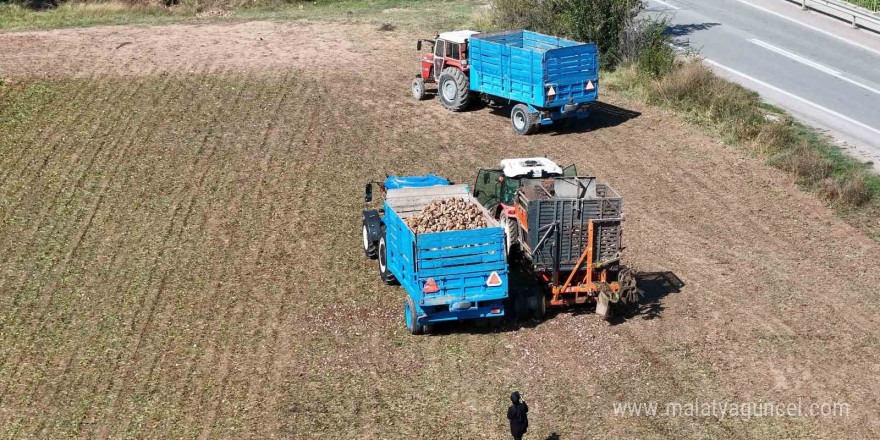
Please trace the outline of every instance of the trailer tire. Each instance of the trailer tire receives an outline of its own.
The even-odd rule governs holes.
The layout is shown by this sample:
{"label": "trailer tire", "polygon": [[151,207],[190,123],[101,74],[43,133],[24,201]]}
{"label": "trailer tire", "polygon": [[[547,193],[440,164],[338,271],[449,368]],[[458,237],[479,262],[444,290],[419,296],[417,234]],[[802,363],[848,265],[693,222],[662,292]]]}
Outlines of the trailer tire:
{"label": "trailer tire", "polygon": [[364,219],[362,233],[363,231],[363,243],[364,251],[366,258],[371,259],[376,259],[378,255],[377,250],[378,244],[375,242],[370,240],[366,221]]}
{"label": "trailer tire", "polygon": [[535,133],[538,127],[538,122],[535,114],[530,111],[529,107],[524,104],[517,104],[512,108],[510,116],[513,129],[516,134],[523,135],[529,135]]}
{"label": "trailer tire", "polygon": [[383,224],[381,228],[380,237],[378,245],[379,275],[381,280],[387,285],[394,285],[398,284],[395,277],[388,266],[387,257],[387,249],[385,236],[386,230]]}
{"label": "trailer tire", "polygon": [[470,105],[472,96],[469,85],[469,79],[467,75],[459,69],[452,67],[448,67],[442,70],[438,80],[438,93],[443,104],[449,111],[458,112],[464,110]]}
{"label": "trailer tire", "polygon": [[417,320],[418,316],[416,311],[414,302],[411,297],[407,296],[405,307],[405,322],[408,332],[412,335],[421,335],[427,332],[427,325],[421,325],[417,324]]}

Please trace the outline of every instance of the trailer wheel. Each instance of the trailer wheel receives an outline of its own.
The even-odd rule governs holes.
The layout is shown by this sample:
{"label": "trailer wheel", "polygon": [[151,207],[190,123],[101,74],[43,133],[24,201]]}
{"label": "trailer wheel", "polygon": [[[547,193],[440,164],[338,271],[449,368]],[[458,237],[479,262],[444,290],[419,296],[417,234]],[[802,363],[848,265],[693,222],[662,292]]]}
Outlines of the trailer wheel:
{"label": "trailer wheel", "polygon": [[384,225],[382,225],[378,247],[379,273],[380,279],[387,285],[394,285],[398,282],[388,266],[387,257],[387,250],[385,236],[386,231]]}
{"label": "trailer wheel", "polygon": [[423,79],[420,75],[416,75],[412,82],[411,88],[412,96],[417,100],[423,100],[425,97],[425,84]]}
{"label": "trailer wheel", "polygon": [[535,114],[531,112],[526,104],[516,104],[511,111],[511,120],[514,131],[518,134],[523,135],[527,135],[532,134],[537,131],[538,125]]}
{"label": "trailer wheel", "polygon": [[442,70],[438,83],[438,93],[443,104],[448,110],[455,112],[461,111],[467,108],[471,101],[472,95],[469,86],[469,79],[467,75],[459,69],[452,67],[448,67]]}
{"label": "trailer wheel", "polygon": [[407,329],[411,335],[420,335],[426,333],[427,326],[417,324],[417,318],[418,316],[416,311],[414,302],[411,297],[407,296],[405,307],[405,320]]}
{"label": "trailer wheel", "polygon": [[364,251],[366,258],[371,259],[377,259],[377,243],[370,240],[367,225],[365,220],[363,223],[363,243]]}

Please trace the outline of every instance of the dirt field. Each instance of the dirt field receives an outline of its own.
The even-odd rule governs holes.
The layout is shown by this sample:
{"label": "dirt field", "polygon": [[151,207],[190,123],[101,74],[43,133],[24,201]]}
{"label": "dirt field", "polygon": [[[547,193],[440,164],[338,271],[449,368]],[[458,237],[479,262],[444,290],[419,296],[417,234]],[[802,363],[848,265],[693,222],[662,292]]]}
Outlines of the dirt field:
{"label": "dirt field", "polygon": [[[505,113],[484,108],[461,114],[447,113],[437,101],[415,102],[408,97],[408,80],[415,70],[414,35],[352,25],[254,22],[153,28],[117,27],[6,34],[0,40],[0,73],[14,82],[0,94],[0,421],[4,438],[250,438],[505,439],[507,394],[518,388],[532,407],[529,438],[867,438],[880,436],[880,357],[877,291],[880,286],[880,246],[839,219],[813,196],[801,192],[784,173],[747,157],[679,120],[606,93],[588,122],[527,137],[514,136]],[[626,257],[640,271],[639,286],[647,294],[639,315],[610,326],[590,313],[562,312],[542,322],[511,323],[497,332],[461,324],[427,337],[407,336],[403,323],[404,290],[380,284],[375,262],[363,259],[359,233],[364,182],[390,174],[438,173],[458,182],[470,182],[479,166],[495,166],[501,158],[544,154],[609,182],[624,196]],[[849,417],[762,417],[744,418],[614,416],[615,402],[691,402],[846,402]]]}

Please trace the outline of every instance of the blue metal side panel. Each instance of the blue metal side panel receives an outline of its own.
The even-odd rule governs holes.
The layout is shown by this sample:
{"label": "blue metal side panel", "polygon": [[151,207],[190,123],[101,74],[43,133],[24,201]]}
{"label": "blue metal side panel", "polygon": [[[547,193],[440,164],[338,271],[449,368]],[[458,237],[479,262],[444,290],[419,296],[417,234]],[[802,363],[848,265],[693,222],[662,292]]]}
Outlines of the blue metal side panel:
{"label": "blue metal side panel", "polygon": [[[421,306],[449,305],[461,301],[476,303],[506,298],[508,290],[508,271],[504,249],[504,232],[499,226],[485,229],[419,234],[415,245],[419,270],[417,275],[419,291],[430,277],[437,283],[439,291],[432,294],[425,294],[421,302]],[[493,272],[498,274],[501,280],[501,285],[492,287],[485,285]]]}
{"label": "blue metal side panel", "polygon": [[[532,105],[541,108],[556,108],[568,103],[584,103],[594,101],[598,95],[598,58],[596,44],[586,44],[529,31],[507,31],[498,33],[478,34],[470,38],[471,90]],[[546,85],[553,85],[557,93],[553,100],[546,101]],[[592,81],[596,89],[592,91],[586,91],[587,81]]]}
{"label": "blue metal side panel", "polygon": [[470,84],[471,90],[521,102],[534,104],[536,100],[544,99],[541,80],[543,65],[542,54],[534,50],[519,48],[513,41],[521,41],[521,37],[515,37],[507,36],[499,42],[479,39],[475,36],[470,41],[470,59],[471,63]]}
{"label": "blue metal side panel", "polygon": [[417,304],[420,300],[422,293],[416,274],[414,249],[413,245],[415,238],[414,234],[390,206],[386,202],[384,220],[386,228],[387,263],[390,271],[397,279],[401,285]]}
{"label": "blue metal side panel", "polygon": [[[544,56],[544,82],[554,87],[556,95],[552,101],[547,103],[544,107],[554,107],[569,103],[585,103],[595,101],[598,96],[598,56],[595,44],[585,44],[548,50]],[[590,91],[586,89],[588,82],[592,82],[594,89]]]}

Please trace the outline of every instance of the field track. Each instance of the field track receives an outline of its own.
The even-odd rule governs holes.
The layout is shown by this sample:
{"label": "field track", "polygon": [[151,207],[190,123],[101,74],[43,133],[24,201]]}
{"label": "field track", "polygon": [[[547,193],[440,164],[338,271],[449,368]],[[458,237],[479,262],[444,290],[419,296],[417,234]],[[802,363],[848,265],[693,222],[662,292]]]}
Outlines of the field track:
{"label": "field track", "polygon": [[[606,92],[588,122],[523,138],[513,135],[505,111],[486,108],[459,114],[447,113],[437,101],[415,102],[408,97],[408,81],[415,70],[414,33],[377,31],[362,25],[251,22],[157,27],[110,27],[4,34],[0,42],[0,72],[14,83],[0,91],[0,433],[5,438],[374,438],[503,439],[507,393],[519,388],[533,409],[530,431],[535,439],[557,432],[564,440],[598,437],[763,438],[804,437],[867,438],[880,436],[880,318],[880,245],[838,218],[816,198],[799,190],[787,175],[746,156],[678,119]],[[380,284],[375,262],[363,259],[359,234],[363,183],[389,173],[414,174],[433,172],[467,184],[480,166],[495,166],[502,157],[545,155],[611,183],[624,196],[626,257],[641,273],[638,286],[648,295],[639,315],[611,326],[582,311],[560,313],[541,323],[520,322],[492,332],[470,325],[444,327],[437,336],[408,337],[402,324],[403,290]],[[792,401],[848,402],[850,417],[735,419],[615,417],[613,402]]]}

